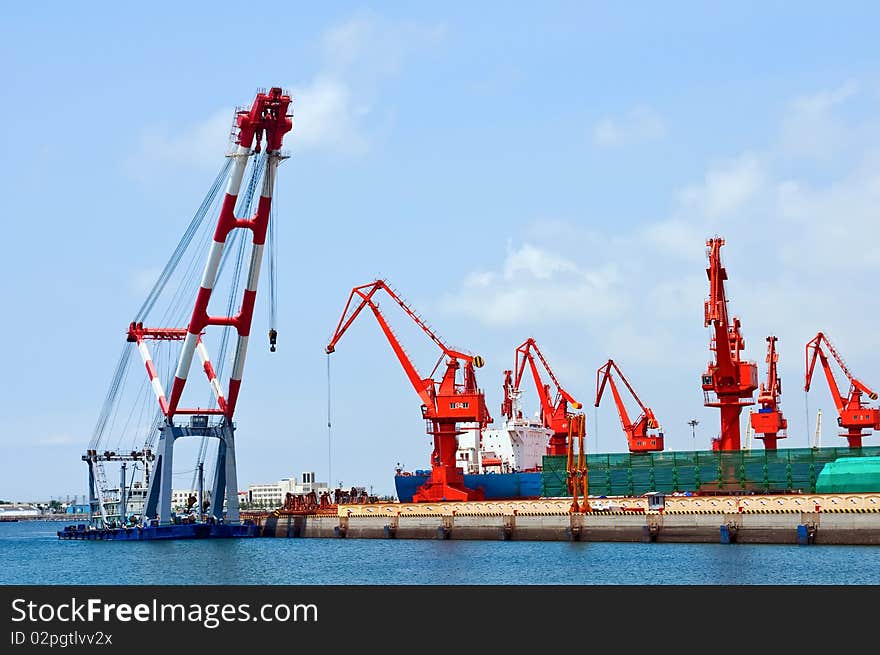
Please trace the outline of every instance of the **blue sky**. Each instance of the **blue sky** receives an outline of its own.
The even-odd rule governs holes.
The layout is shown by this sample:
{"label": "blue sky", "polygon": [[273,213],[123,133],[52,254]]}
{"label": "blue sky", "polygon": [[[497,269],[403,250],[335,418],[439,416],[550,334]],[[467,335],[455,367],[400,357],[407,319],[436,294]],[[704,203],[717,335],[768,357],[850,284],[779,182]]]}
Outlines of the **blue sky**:
{"label": "blue sky", "polygon": [[[0,88],[9,248],[1,261],[4,298],[0,497],[18,499],[85,492],[85,468],[78,459],[92,433],[128,324],[222,163],[234,106],[249,104],[257,87],[280,85],[293,91],[295,123],[278,179],[279,351],[271,355],[258,338],[250,351],[237,417],[240,487],[314,470],[326,480],[328,465],[326,346],[351,287],[385,275],[453,346],[482,354],[487,362],[477,375],[497,422],[503,369],[512,367],[515,347],[534,336],[564,385],[587,406],[590,450],[623,451],[626,444],[611,406],[592,409],[596,369],[610,356],[617,360],[665,428],[668,449],[691,449],[690,418],[698,418],[698,448],[717,433],[718,412],[703,407],[699,379],[708,359],[709,330],[702,323],[706,237],[724,236],[731,312],[742,319],[748,357],[763,366],[766,335],[777,334],[790,446],[808,446],[817,408],[826,414],[823,445],[835,444],[834,410],[823,381],[804,400],[803,345],[820,329],[829,334],[857,376],[880,388],[874,281],[880,265],[877,219],[880,196],[880,54],[875,45],[879,9],[872,3],[735,3],[425,3],[278,5],[264,18],[233,3],[156,3],[144,8],[116,3],[4,8],[0,29],[4,84]],[[371,316],[363,315],[341,342],[332,361],[332,482],[371,485],[377,493],[393,492],[393,466],[426,467],[430,450],[417,399]],[[431,343],[389,312],[421,371],[428,374],[438,354]],[[263,285],[253,332],[260,337],[268,327]],[[533,391],[526,388],[526,410],[538,409]]]}

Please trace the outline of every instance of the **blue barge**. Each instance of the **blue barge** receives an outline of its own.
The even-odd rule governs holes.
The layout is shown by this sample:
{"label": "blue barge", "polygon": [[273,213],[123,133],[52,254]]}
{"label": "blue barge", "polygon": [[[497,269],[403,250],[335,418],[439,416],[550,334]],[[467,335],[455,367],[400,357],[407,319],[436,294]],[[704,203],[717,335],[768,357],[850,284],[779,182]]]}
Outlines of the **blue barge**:
{"label": "blue barge", "polygon": [[246,521],[241,524],[205,523],[188,523],[165,525],[136,526],[113,528],[94,528],[85,524],[69,525],[57,532],[58,538],[64,540],[126,540],[131,541],[177,539],[249,538],[261,536],[259,527],[251,521]]}

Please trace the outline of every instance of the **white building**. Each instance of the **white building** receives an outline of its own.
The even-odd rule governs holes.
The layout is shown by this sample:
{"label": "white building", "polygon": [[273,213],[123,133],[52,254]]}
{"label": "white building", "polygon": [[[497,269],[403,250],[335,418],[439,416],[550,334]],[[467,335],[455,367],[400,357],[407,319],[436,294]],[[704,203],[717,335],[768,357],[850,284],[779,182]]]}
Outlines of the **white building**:
{"label": "white building", "polygon": [[[188,504],[188,500],[191,496],[198,499],[198,490],[172,490],[171,507],[173,511],[182,511],[186,510]],[[197,504],[197,499],[193,506],[193,509],[198,510]]]}
{"label": "white building", "polygon": [[7,520],[13,520],[33,518],[37,518],[41,516],[41,512],[36,506],[28,504],[4,504],[0,506],[0,521]]}
{"label": "white building", "polygon": [[251,484],[248,488],[248,494],[250,503],[259,507],[280,507],[283,503],[284,493],[281,482],[276,483],[269,483]]}
{"label": "white building", "polygon": [[259,507],[281,507],[288,492],[295,495],[308,493],[313,491],[318,495],[329,490],[327,483],[316,481],[315,472],[303,472],[301,482],[295,477],[285,478],[275,483],[261,483],[249,485],[246,502]]}

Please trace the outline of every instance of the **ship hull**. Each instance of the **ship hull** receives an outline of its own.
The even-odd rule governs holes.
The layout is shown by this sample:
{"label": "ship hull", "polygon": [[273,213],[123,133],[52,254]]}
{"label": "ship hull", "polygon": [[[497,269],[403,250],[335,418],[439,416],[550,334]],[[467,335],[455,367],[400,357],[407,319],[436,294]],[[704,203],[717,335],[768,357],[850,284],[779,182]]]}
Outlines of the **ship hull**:
{"label": "ship hull", "polygon": [[[529,498],[537,498],[541,496],[542,486],[542,472],[532,472],[469,474],[464,474],[464,483],[467,488],[476,490],[482,489],[486,500],[493,500]],[[406,503],[412,502],[413,495],[418,488],[428,480],[428,474],[395,475],[395,486],[399,502]]]}

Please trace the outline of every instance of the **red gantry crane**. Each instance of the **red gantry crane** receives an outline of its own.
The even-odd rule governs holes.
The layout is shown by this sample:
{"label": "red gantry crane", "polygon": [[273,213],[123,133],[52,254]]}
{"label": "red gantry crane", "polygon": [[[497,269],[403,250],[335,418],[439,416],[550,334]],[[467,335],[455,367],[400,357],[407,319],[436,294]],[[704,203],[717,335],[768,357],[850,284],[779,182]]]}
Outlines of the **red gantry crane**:
{"label": "red gantry crane", "polygon": [[767,336],[768,347],[767,362],[768,366],[766,383],[761,383],[757,400],[760,405],[760,409],[750,415],[751,426],[758,438],[763,440],[765,450],[776,450],[778,440],[786,437],[787,420],[779,407],[779,402],[781,394],[781,380],[778,375],[777,368],[778,355],[776,348],[777,336]]}
{"label": "red gantry crane", "polygon": [[[806,344],[806,370],[805,391],[809,393],[811,381],[817,358],[821,361],[828,385],[838,413],[838,425],[847,431],[839,435],[846,437],[850,448],[861,448],[865,429],[868,431],[880,429],[880,409],[866,407],[863,403],[863,394],[876,401],[878,394],[852,375],[842,358],[824,333],[820,332]],[[840,391],[830,367],[828,359],[822,347],[823,343],[835,359],[850,383],[848,395],[844,398]]]}
{"label": "red gantry crane", "polygon": [[720,407],[721,419],[721,428],[715,449],[723,451],[740,451],[740,415],[743,407],[754,404],[752,394],[758,387],[756,362],[741,360],[741,352],[744,348],[744,340],[740,331],[741,321],[734,316],[731,323],[728,313],[724,282],[728,278],[726,270],[722,265],[720,251],[725,242],[722,238],[707,239],[707,253],[710,265],[706,269],[710,284],[710,296],[705,302],[704,326],[714,327],[714,333],[710,342],[710,350],[715,354],[715,360],[709,362],[706,372],[701,376],[705,407]]}
{"label": "red gantry crane", "polygon": [[[477,423],[480,430],[493,421],[486,406],[484,392],[477,387],[474,370],[484,364],[482,357],[474,356],[449,348],[399,296],[383,279],[353,288],[335,332],[326,349],[327,354],[333,353],[341,337],[364,308],[368,307],[373,313],[422,403],[421,412],[428,425],[428,433],[433,435],[434,446],[431,458],[431,474],[426,483],[417,490],[413,497],[414,502],[465,500],[483,500],[483,491],[465,488],[463,473],[456,465],[457,436],[462,433],[456,424],[463,422]],[[375,296],[384,290],[442,351],[441,359],[446,356],[446,369],[439,384],[431,377],[422,377],[409,358],[381,312]],[[463,383],[457,383],[455,375],[463,368]]]}
{"label": "red gantry crane", "polygon": [[[528,363],[536,386],[541,406],[541,419],[544,426],[553,431],[548,443],[547,455],[567,455],[568,450],[567,445],[569,430],[569,421],[574,415],[568,411],[570,403],[572,409],[579,409],[583,406],[563,389],[533,338],[529,338],[517,348],[515,365],[516,375],[510,387],[511,371],[505,371],[505,395],[501,410],[508,420],[512,419],[513,409],[512,396],[519,391],[526,363]],[[550,385],[543,382],[535,360],[536,355],[557,389],[555,397],[551,397]]]}
{"label": "red gantry crane", "polygon": [[[607,363],[597,370],[597,389],[595,407],[599,407],[602,396],[607,383],[613,395],[623,429],[626,435],[629,449],[633,453],[662,451],[664,447],[664,436],[662,432],[649,433],[649,430],[659,429],[659,425],[653,411],[642,402],[613,359],[609,359]],[[640,408],[642,413],[635,421],[631,421],[628,413],[616,385],[612,371],[616,372]]]}

